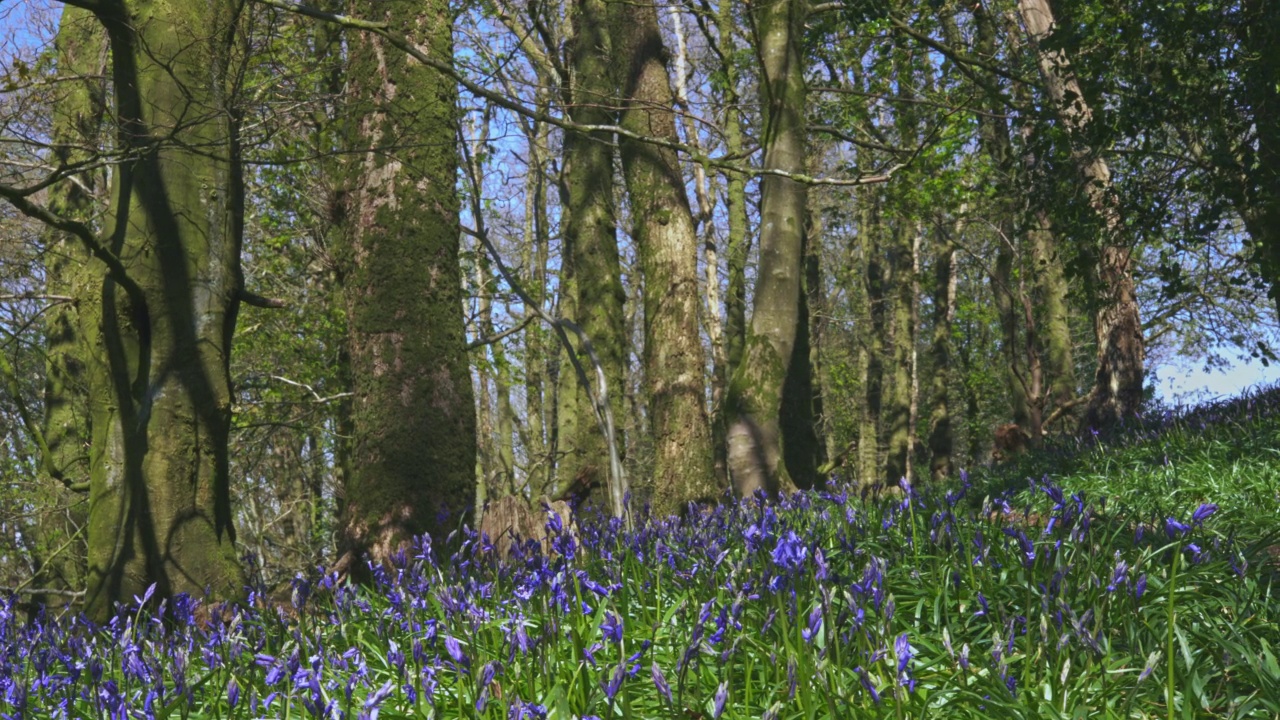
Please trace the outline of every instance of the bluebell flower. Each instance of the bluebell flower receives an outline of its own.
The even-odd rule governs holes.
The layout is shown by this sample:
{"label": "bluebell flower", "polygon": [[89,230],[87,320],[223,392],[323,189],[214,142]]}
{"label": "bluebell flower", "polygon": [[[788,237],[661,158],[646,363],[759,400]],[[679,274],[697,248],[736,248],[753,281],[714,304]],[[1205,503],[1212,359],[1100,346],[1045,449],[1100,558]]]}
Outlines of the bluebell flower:
{"label": "bluebell flower", "polygon": [[662,671],[659,667],[656,662],[651,664],[651,675],[655,686],[668,704],[672,704],[673,700],[670,687]]}
{"label": "bluebell flower", "polygon": [[469,658],[463,651],[459,642],[455,637],[448,635],[445,639],[445,647],[447,652],[454,663],[462,668],[469,667]]}
{"label": "bluebell flower", "polygon": [[1208,518],[1218,511],[1219,507],[1217,504],[1209,503],[1202,504],[1193,512],[1192,519],[1194,525],[1200,525]]}
{"label": "bluebell flower", "polygon": [[771,556],[774,564],[784,570],[795,571],[803,567],[808,555],[808,550],[794,531],[788,530],[785,535],[779,538]]}
{"label": "bluebell flower", "polygon": [[601,626],[601,630],[604,638],[616,644],[622,642],[624,625],[619,616],[612,612],[607,612]]}
{"label": "bluebell flower", "polygon": [[728,682],[724,681],[719,686],[714,698],[714,703],[712,716],[714,720],[718,720],[723,713],[728,696]]}
{"label": "bluebell flower", "polygon": [[530,702],[525,702],[517,698],[511,703],[508,712],[508,720],[546,720],[548,711],[544,706]]}
{"label": "bluebell flower", "polygon": [[1166,533],[1170,539],[1186,535],[1191,529],[1189,525],[1183,523],[1172,517],[1168,517],[1165,524]]}

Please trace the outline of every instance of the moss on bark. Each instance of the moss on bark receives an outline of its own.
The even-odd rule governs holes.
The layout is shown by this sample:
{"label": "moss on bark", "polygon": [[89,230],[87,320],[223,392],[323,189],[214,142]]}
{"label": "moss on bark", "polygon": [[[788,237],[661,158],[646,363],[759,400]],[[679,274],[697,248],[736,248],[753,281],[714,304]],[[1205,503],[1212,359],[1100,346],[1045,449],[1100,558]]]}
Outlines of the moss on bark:
{"label": "moss on bark", "polygon": [[[459,200],[454,183],[458,166],[456,88],[452,79],[424,68],[371,33],[348,35],[349,51],[346,145],[352,149],[344,246],[341,252],[353,384],[351,470],[345,482],[340,542],[346,567],[358,578],[365,572],[364,556],[383,563],[418,535],[427,534],[438,543],[470,516],[475,495],[476,423],[474,396],[466,354],[459,260]],[[409,29],[433,57],[452,58],[451,14],[446,0],[392,0],[357,4],[358,14]]]}
{"label": "moss on bark", "polygon": [[[239,5],[228,2],[131,2],[115,0],[98,12],[110,39],[119,147],[136,158],[115,171],[107,234],[132,283],[109,277],[100,286],[101,307],[85,319],[92,425],[87,613],[101,620],[114,602],[142,594],[154,582],[159,596],[182,592],[231,599],[241,596],[246,582],[235,551],[228,477],[228,436],[231,414],[229,353],[242,284],[239,262],[243,214],[243,193],[235,108],[229,95],[233,82]],[[156,142],[171,135],[177,142]]]}
{"label": "moss on bark", "polygon": [[[654,445],[653,512],[660,514],[675,513],[691,502],[714,502],[720,493],[713,468],[710,427],[704,397],[705,364],[698,323],[697,234],[675,151],[625,138],[621,142],[621,156],[644,280],[644,379],[648,402],[649,426]],[[614,48],[625,61],[621,82],[622,126],[643,135],[677,140],[673,96],[655,6],[614,4],[610,23]]]}

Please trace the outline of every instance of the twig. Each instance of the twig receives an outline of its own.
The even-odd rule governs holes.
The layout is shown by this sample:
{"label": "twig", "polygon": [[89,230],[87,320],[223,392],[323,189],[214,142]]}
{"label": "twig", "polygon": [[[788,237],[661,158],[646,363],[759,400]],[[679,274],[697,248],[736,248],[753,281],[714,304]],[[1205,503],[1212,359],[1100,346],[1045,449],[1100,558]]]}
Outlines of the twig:
{"label": "twig", "polygon": [[334,23],[345,27],[372,32],[384,38],[393,46],[409,55],[422,64],[448,76],[471,93],[509,111],[549,124],[567,131],[583,134],[612,134],[683,153],[693,162],[750,175],[773,175],[809,185],[860,186],[888,182],[904,164],[898,164],[878,173],[849,178],[816,177],[775,168],[759,168],[740,165],[723,157],[708,156],[687,144],[637,133],[617,125],[605,124],[582,124],[532,108],[467,78],[457,71],[451,63],[442,61],[429,55],[406,37],[390,29],[387,23],[365,20],[335,13],[326,12],[287,0],[257,0],[263,5]]}
{"label": "twig", "polygon": [[343,392],[328,396],[322,396],[318,394],[312,386],[301,382],[291,380],[282,376],[275,375],[271,375],[270,378],[296,387],[302,388],[309,392],[314,398],[316,403],[326,403],[338,399],[353,396],[353,392]]}

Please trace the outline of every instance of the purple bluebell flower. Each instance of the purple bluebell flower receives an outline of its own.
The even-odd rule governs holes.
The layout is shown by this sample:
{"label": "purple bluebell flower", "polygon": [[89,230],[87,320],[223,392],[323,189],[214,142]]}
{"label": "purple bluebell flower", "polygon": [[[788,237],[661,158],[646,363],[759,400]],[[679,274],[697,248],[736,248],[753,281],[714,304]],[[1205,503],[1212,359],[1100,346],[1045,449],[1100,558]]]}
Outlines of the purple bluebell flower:
{"label": "purple bluebell flower", "polygon": [[461,667],[469,667],[469,659],[462,649],[458,640],[454,637],[450,635],[445,637],[445,647],[447,652],[454,663]]}
{"label": "purple bluebell flower", "polygon": [[625,666],[619,663],[615,668],[608,680],[601,680],[600,684],[608,702],[612,703],[620,688],[623,681],[626,677]]}
{"label": "purple bluebell flower", "polygon": [[624,626],[623,622],[619,616],[612,612],[607,612],[601,626],[601,630],[604,638],[616,644],[622,642]]}
{"label": "purple bluebell flower", "polygon": [[1189,525],[1183,523],[1172,517],[1168,517],[1165,524],[1166,533],[1170,539],[1186,535],[1191,529]]}
{"label": "purple bluebell flower", "polygon": [[865,669],[859,666],[855,668],[855,672],[858,676],[863,687],[872,697],[874,703],[878,704],[881,702],[881,698],[871,681],[869,675]]}
{"label": "purple bluebell flower", "polygon": [[1200,525],[1208,518],[1218,511],[1219,505],[1212,503],[1206,503],[1199,506],[1192,514],[1192,521],[1194,525]]}
{"label": "purple bluebell flower", "polygon": [[656,662],[651,664],[651,675],[655,686],[669,705],[673,702],[671,689],[662,671],[659,667]]}
{"label": "purple bluebell flower", "polygon": [[909,642],[909,638],[907,633],[902,633],[896,638],[894,647],[898,660],[898,672],[902,673],[907,671],[911,660],[913,656],[912,648]]}
{"label": "purple bluebell flower", "polygon": [[719,686],[714,698],[714,703],[712,716],[714,720],[718,720],[723,713],[728,697],[728,682],[724,681]]}
{"label": "purple bluebell flower", "polygon": [[1138,578],[1135,583],[1133,590],[1135,598],[1140,600],[1145,592],[1147,585],[1147,578],[1146,574],[1142,574]]}
{"label": "purple bluebell flower", "polygon": [[238,703],[240,698],[240,689],[235,677],[233,675],[227,683],[226,694],[229,709],[234,710]]}
{"label": "purple bluebell flower", "polygon": [[785,535],[779,538],[771,556],[774,564],[783,570],[795,571],[803,567],[808,555],[808,550],[794,531],[788,530]]}
{"label": "purple bluebell flower", "polygon": [[821,605],[815,605],[809,614],[807,627],[801,630],[802,638],[808,643],[812,643],[816,637],[822,624],[823,614]]}
{"label": "purple bluebell flower", "polygon": [[517,697],[509,707],[508,716],[508,720],[546,720],[548,711],[544,706],[530,702],[524,702]]}

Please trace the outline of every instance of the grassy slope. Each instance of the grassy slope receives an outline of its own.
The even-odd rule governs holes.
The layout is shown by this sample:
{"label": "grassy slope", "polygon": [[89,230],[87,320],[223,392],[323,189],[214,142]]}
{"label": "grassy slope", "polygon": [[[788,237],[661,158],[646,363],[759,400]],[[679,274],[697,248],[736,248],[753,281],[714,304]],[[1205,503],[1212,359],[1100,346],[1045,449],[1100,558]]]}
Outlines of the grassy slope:
{"label": "grassy slope", "polygon": [[1134,515],[1154,517],[1185,517],[1203,502],[1220,505],[1219,523],[1231,526],[1239,536],[1259,539],[1275,531],[1280,507],[1280,384],[1227,400],[1198,406],[1178,413],[1161,413],[1149,416],[1109,438],[1086,444],[1074,439],[1052,439],[1044,449],[1023,454],[1009,463],[975,471],[972,477],[978,496],[1008,493],[1020,498],[1035,491],[1027,479],[1048,477],[1069,492],[1081,492],[1094,501],[1106,497],[1109,507],[1121,506]]}

